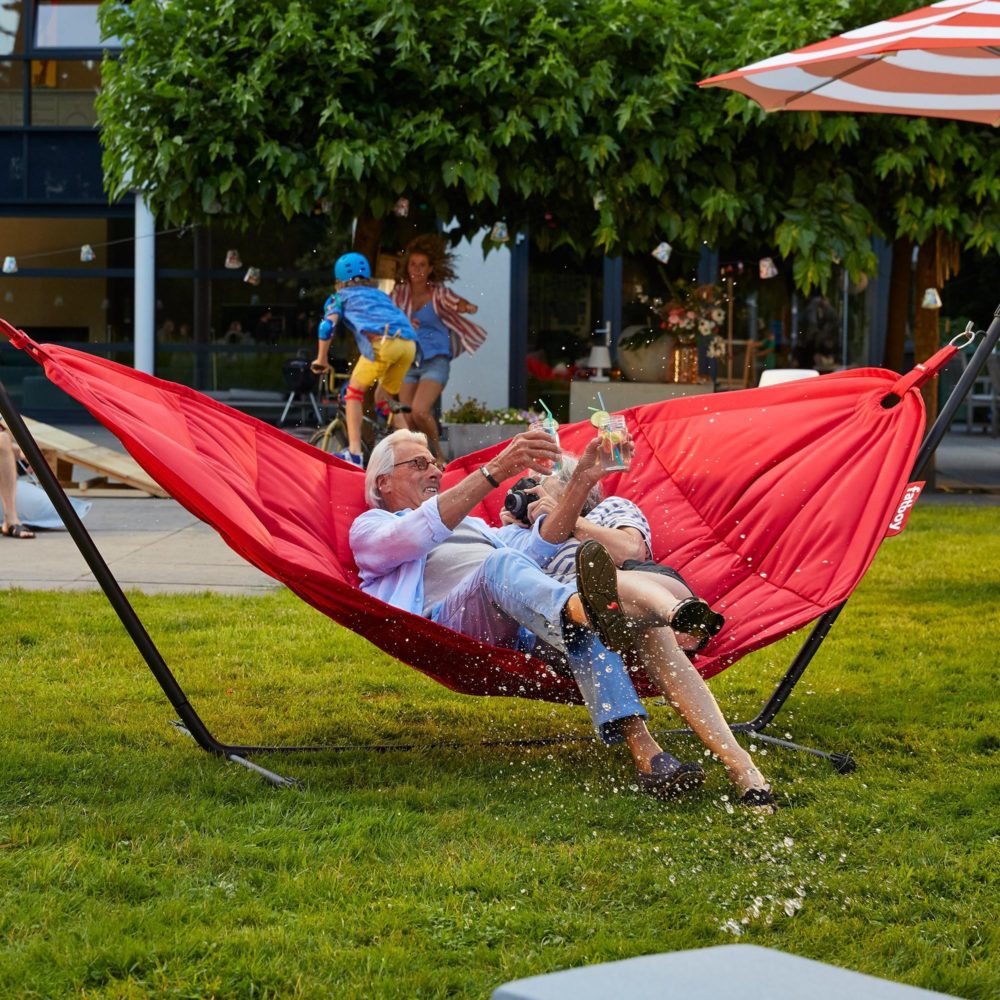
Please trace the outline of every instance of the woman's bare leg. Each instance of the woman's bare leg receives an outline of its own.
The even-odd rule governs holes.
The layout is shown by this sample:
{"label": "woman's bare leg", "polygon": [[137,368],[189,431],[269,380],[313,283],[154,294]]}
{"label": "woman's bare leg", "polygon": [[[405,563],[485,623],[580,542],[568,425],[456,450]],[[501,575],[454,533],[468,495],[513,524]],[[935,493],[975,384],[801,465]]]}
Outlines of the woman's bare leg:
{"label": "woman's bare leg", "polygon": [[[419,383],[411,382],[403,382],[399,395],[399,401],[401,405],[412,408],[415,395]],[[395,414],[394,426],[398,429],[407,429],[414,430],[418,429],[408,420],[409,414],[399,413]]]}
{"label": "woman's bare leg", "polygon": [[444,385],[430,379],[423,379],[417,384],[415,393],[411,403],[412,412],[408,415],[408,421],[412,429],[423,432],[427,436],[429,448],[439,459],[443,458],[439,440],[437,421],[434,416],[433,407],[443,391]]}
{"label": "woman's bare leg", "polygon": [[710,750],[722,760],[732,781],[742,789],[764,788],[767,784],[766,780],[753,761],[749,753],[738,744],[715,699],[704,680],[681,650],[670,628],[653,628],[646,631],[642,640],[642,662],[649,676],[704,744]]}

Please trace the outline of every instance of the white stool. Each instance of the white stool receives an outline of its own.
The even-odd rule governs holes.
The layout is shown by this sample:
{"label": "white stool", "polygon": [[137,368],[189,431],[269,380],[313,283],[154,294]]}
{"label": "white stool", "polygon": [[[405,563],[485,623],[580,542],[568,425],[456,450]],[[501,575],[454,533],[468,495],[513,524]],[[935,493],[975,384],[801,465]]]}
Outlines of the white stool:
{"label": "white stool", "polygon": [[761,373],[758,385],[760,387],[817,376],[819,372],[813,369],[783,368],[766,369]]}
{"label": "white stool", "polygon": [[606,1000],[610,997],[627,997],[631,1000],[719,1000],[726,997],[742,1000],[929,1000],[944,1000],[948,995],[900,984],[763,947],[739,944],[653,955],[594,965],[515,981],[496,988],[491,1000]]}

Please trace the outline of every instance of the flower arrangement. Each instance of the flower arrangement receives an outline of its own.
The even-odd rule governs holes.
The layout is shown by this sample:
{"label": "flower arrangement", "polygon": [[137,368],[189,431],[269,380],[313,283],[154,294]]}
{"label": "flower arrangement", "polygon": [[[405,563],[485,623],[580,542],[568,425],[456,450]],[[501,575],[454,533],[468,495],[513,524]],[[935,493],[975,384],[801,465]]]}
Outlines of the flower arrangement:
{"label": "flower arrangement", "polygon": [[677,295],[664,303],[654,300],[653,319],[650,326],[621,342],[620,349],[634,350],[648,345],[669,334],[682,344],[694,344],[699,336],[707,340],[707,353],[710,358],[719,358],[725,355],[726,345],[721,333],[727,314],[724,297],[717,285],[704,284],[693,287],[682,296]]}
{"label": "flower arrangement", "polygon": [[452,424],[487,424],[500,425],[527,424],[539,418],[540,415],[530,411],[510,407],[506,408],[490,409],[474,397],[465,399],[456,394],[454,406],[442,414],[442,422]]}

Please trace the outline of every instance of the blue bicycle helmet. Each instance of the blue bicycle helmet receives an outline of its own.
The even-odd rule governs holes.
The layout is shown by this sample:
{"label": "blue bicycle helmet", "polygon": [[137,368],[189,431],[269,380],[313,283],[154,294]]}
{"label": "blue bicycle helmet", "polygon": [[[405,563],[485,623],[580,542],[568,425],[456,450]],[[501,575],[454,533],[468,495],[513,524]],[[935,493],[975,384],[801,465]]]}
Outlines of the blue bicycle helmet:
{"label": "blue bicycle helmet", "polygon": [[335,262],[334,273],[335,279],[340,282],[346,282],[358,277],[365,278],[371,278],[371,270],[368,260],[361,254],[352,252],[342,256]]}

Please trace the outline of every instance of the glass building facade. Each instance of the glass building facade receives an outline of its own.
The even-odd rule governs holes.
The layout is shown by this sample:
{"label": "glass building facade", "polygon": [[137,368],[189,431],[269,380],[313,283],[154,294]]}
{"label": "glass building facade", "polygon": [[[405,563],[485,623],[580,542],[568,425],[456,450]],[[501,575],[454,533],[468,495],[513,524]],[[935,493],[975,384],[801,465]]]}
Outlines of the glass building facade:
{"label": "glass building facade", "polygon": [[[0,0],[0,259],[15,257],[16,273],[0,273],[0,315],[38,340],[65,343],[130,364],[134,358],[135,207],[131,196],[111,204],[104,186],[94,100],[100,86],[102,60],[115,57],[116,40],[100,38],[96,3],[55,0]],[[155,373],[205,390],[282,389],[281,364],[299,351],[314,352],[316,323],[331,284],[330,264],[350,243],[349,233],[331,233],[324,215],[289,223],[279,219],[241,234],[221,226],[158,231],[155,237]],[[757,254],[749,247],[716,253],[676,254],[666,265],[645,254],[610,261],[560,252],[525,254],[523,284],[512,284],[509,327],[490,331],[510,343],[509,401],[522,405],[542,397],[561,410],[568,394],[565,367],[584,365],[596,331],[610,319],[612,348],[620,335],[652,322],[654,305],[670,298],[673,289],[686,282],[717,283],[727,262],[740,261],[739,279],[731,279],[733,336],[744,344],[771,331],[781,365],[801,353],[800,365],[819,357],[830,365],[862,363],[868,352],[869,296],[846,285],[833,303],[839,310],[837,332],[815,349],[800,339],[800,309],[786,271],[773,280],[758,279]],[[44,410],[46,388],[32,361],[0,344],[0,378],[29,414]],[[410,236],[438,226],[416,201],[407,220],[390,217],[382,234],[385,276],[392,272],[392,260]],[[702,373],[725,374],[701,357]],[[734,376],[745,371],[741,357],[736,357]],[[471,297],[477,291],[458,282],[459,290]]]}

